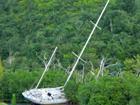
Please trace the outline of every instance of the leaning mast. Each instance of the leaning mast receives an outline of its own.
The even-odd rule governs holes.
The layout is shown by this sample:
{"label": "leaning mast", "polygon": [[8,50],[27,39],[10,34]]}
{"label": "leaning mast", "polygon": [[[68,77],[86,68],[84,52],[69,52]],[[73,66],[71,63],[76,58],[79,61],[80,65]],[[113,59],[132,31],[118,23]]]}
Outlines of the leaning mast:
{"label": "leaning mast", "polygon": [[111,0],[108,0],[106,3],[106,4],[103,9],[99,17],[92,30],[87,40],[80,53],[71,71],[70,74],[67,79],[64,85],[64,88],[66,86],[72,75],[78,63],[81,58],[82,55],[85,50],[85,49],[87,46],[93,34],[98,26],[98,24],[101,19],[101,18],[103,15],[110,1]]}

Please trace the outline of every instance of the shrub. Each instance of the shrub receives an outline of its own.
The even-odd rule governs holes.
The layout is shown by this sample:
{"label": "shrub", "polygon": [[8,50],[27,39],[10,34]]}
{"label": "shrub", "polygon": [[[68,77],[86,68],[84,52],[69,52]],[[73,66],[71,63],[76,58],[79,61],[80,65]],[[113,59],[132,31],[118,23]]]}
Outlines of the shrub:
{"label": "shrub", "polygon": [[79,102],[78,101],[76,96],[78,89],[78,85],[73,78],[72,81],[71,79],[67,85],[66,84],[65,91],[66,95],[68,99],[71,99],[69,100],[75,103]]}
{"label": "shrub", "polygon": [[16,96],[17,95],[13,94],[12,95],[11,105],[16,105]]}
{"label": "shrub", "polygon": [[1,59],[0,60],[0,79],[1,79],[3,75],[4,67],[3,67]]}
{"label": "shrub", "polygon": [[[69,97],[72,101],[76,101],[81,105],[139,105],[140,103],[140,83],[140,78],[139,78],[132,74],[126,73],[125,72],[124,76],[118,77],[106,76],[102,77],[97,80],[94,79],[90,81],[85,81],[85,83],[81,84],[78,85],[75,90],[75,85],[71,85],[70,91],[66,92],[70,95]],[[73,94],[73,92],[75,93],[77,94]],[[74,82],[73,84],[75,84]],[[69,92],[71,93],[68,93]]]}
{"label": "shrub", "polygon": [[0,105],[8,105],[8,104],[1,102],[0,101]]}
{"label": "shrub", "polygon": [[93,81],[94,86],[90,87],[92,88],[92,91],[90,91],[94,94],[91,95],[91,98],[89,102],[89,105],[93,104],[93,105],[95,104],[96,105],[100,104],[98,105],[126,105],[127,103],[125,95],[125,91],[127,91],[124,86],[124,84],[122,80],[120,80],[122,79],[118,77],[114,77],[106,76],[108,77],[104,77],[100,79],[97,81]]}
{"label": "shrub", "polygon": [[[39,79],[42,74],[43,71],[40,70],[36,71],[32,71],[32,72],[20,70],[15,70],[17,71],[13,72],[8,71],[4,72],[4,76],[3,77],[0,81],[0,99],[6,99],[6,101],[10,101],[11,97],[13,93],[16,93],[17,99],[17,101],[23,101],[24,97],[23,99],[22,93],[23,91],[28,90],[32,88],[34,88],[37,83]],[[66,81],[66,76],[64,71],[58,70],[50,70],[44,77],[39,87],[43,88],[44,86],[44,88],[49,87],[55,87],[64,85],[65,79]]]}
{"label": "shrub", "polygon": [[135,76],[136,75],[127,72],[126,74],[125,72],[124,78],[123,78],[125,82],[125,84],[129,93],[128,94],[130,95],[127,95],[127,99],[129,100],[129,104],[127,105],[140,105],[140,78]]}
{"label": "shrub", "polygon": [[78,100],[80,105],[85,105],[89,102],[91,95],[91,88],[92,86],[91,85],[93,84],[87,83],[83,84],[81,84],[78,89],[77,96],[77,100]]}

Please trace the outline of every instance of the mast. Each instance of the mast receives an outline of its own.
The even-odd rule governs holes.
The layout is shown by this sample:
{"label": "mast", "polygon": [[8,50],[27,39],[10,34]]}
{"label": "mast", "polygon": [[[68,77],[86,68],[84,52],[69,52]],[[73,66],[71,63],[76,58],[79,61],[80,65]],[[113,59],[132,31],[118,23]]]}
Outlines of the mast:
{"label": "mast", "polygon": [[57,48],[58,47],[56,47],[53,52],[48,63],[46,64],[45,65],[45,69],[40,78],[35,88],[37,89],[41,82],[46,72],[47,72],[53,58],[56,52]]}
{"label": "mast", "polygon": [[89,42],[92,36],[95,31],[95,30],[98,26],[98,24],[100,20],[103,15],[103,14],[105,11],[110,1],[111,0],[108,0],[106,3],[106,4],[103,9],[97,21],[94,26],[94,27],[91,32],[87,40],[80,53],[71,71],[70,74],[67,79],[64,85],[64,88],[66,86],[72,75],[81,57],[84,51],[87,46],[87,45]]}

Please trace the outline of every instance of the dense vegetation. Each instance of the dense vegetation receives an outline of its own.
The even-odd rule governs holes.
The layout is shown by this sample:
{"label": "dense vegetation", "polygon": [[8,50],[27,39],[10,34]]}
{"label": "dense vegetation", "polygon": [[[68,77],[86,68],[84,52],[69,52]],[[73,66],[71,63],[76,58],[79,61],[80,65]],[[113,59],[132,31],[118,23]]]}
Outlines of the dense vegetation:
{"label": "dense vegetation", "polygon": [[[6,99],[11,100],[12,94],[16,93],[19,100],[24,99],[21,95],[22,91],[31,88],[31,84],[36,83],[40,76],[44,67],[40,59],[45,55],[48,60],[54,48],[58,45],[58,50],[48,73],[44,78],[40,86],[41,87],[56,86],[63,85],[66,79],[67,75],[66,69],[70,70],[76,58],[71,52],[79,53],[94,25],[90,21],[96,22],[97,19],[105,3],[105,0],[0,0],[0,99]],[[140,13],[139,0],[111,0],[111,2],[99,24],[102,30],[97,29],[82,57],[87,63],[79,62],[76,72],[66,88],[66,92],[69,99],[81,105],[140,105],[140,80],[139,76],[140,72]],[[101,77],[97,80],[94,77],[90,72],[92,70],[96,75],[99,68],[100,62],[103,57],[105,58],[105,76]],[[79,77],[81,73],[83,69],[85,72],[84,78]]]}
{"label": "dense vegetation", "polygon": [[[35,86],[36,86],[41,74],[43,73],[39,71],[27,72],[29,71],[19,71],[13,72],[7,71],[9,72],[5,72],[3,77],[0,81],[0,99],[4,100],[5,101],[10,101],[12,97],[12,94],[16,94],[17,100],[18,102],[22,102],[26,100],[23,100],[23,97],[21,93],[26,90],[33,88],[35,88]],[[66,76],[64,72],[64,71],[59,70],[55,71],[56,70],[51,70],[51,71],[47,73],[47,74],[44,78],[39,87],[41,86],[41,88],[50,87],[61,86],[63,85],[66,78]]]}
{"label": "dense vegetation", "polygon": [[139,105],[140,103],[140,79],[138,78],[134,75],[127,73],[124,74],[126,75],[121,75],[117,77],[112,77],[107,75],[97,80],[95,80],[93,76],[89,79],[89,74],[88,77],[88,82],[87,79],[84,83],[80,83],[76,85],[73,84],[77,84],[74,81],[69,84],[66,88],[66,92],[68,97],[73,100],[73,102],[79,103],[79,105]]}
{"label": "dense vegetation", "polygon": [[[68,98],[74,103],[81,105],[139,105],[140,103],[140,78],[133,74],[128,72],[124,72],[118,76],[111,76],[106,73],[103,77],[99,77],[97,81],[95,78],[91,73],[87,73],[83,79],[75,72],[72,79],[70,81],[68,85],[66,86],[65,91]],[[41,72],[37,71],[32,72],[24,71],[18,71],[14,72],[5,72],[3,79],[0,80],[0,88],[1,86],[0,93],[0,97],[5,101],[10,101],[12,97],[12,94],[16,93],[17,101],[18,102],[27,102],[23,97],[21,94],[24,90],[32,88],[34,88],[37,82],[38,78],[41,74]],[[64,80],[66,79],[67,74],[61,70],[51,70],[44,78],[40,86],[43,87],[52,87],[61,86],[64,84]]]}
{"label": "dense vegetation", "polygon": [[[89,1],[81,0],[43,0],[0,0],[0,48],[0,55],[6,69],[10,69],[14,70],[19,69],[33,70],[40,67],[40,62],[35,54],[42,55],[45,53],[48,57],[55,46],[58,46],[59,48],[56,59],[60,61],[65,68],[72,63],[75,57],[71,52],[73,51],[78,54],[84,43],[93,26],[90,21],[96,22],[97,18],[103,7],[106,1],[102,0],[87,0]],[[90,61],[96,66],[101,58],[102,56],[106,57],[109,63],[118,62],[122,64],[124,60],[128,58],[132,58],[140,53],[140,43],[139,38],[140,30],[140,16],[139,9],[137,5],[139,2],[135,3],[135,0],[112,0],[106,12],[99,25],[103,30],[97,30],[94,36],[90,42],[83,56],[84,60]]]}

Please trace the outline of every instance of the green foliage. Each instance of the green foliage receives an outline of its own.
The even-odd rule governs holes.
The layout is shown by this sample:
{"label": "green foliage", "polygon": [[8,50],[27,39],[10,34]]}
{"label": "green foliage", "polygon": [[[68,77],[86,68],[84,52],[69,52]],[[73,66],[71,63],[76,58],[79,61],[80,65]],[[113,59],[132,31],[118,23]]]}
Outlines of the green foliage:
{"label": "green foliage", "polygon": [[[74,75],[73,77],[66,86],[65,88],[65,92],[67,96],[68,99],[73,102],[82,105],[103,105],[101,104],[110,105],[127,105],[125,104],[132,105],[139,105],[140,103],[139,98],[140,100],[140,79],[133,74],[128,72],[124,72],[120,77],[114,77],[107,75],[103,77],[101,77],[97,80],[96,81],[94,77],[92,78],[90,77],[88,73],[84,76],[86,77],[83,83],[80,83],[76,81],[76,76],[78,75]],[[18,102],[23,101],[23,97],[21,95],[22,92],[27,89],[30,89],[31,85],[32,84],[33,84],[35,80],[38,80],[42,72],[38,71],[31,72],[25,71],[17,71],[15,72],[6,72],[4,73],[4,77],[0,82],[0,89],[1,87],[0,93],[2,93],[1,100],[3,96],[6,99],[11,99],[10,95],[11,95],[16,92],[17,100]],[[51,87],[62,86],[66,79],[65,75],[66,76],[64,72],[60,70],[50,70],[44,78],[40,86],[41,87]],[[34,83],[34,85],[32,88],[36,85]]]}
{"label": "green foliage", "polygon": [[[77,84],[73,82],[71,85],[71,88],[66,88],[68,92],[66,93],[71,94],[69,95],[73,97],[69,97],[71,100],[75,102],[76,101],[81,105],[136,105],[140,104],[139,97],[140,99],[140,79],[138,78],[134,75],[130,73],[126,72],[125,72],[123,76],[119,77],[104,76],[97,80],[94,79],[90,81],[85,81],[85,83],[81,84]],[[74,87],[77,86],[76,88]]]}
{"label": "green foliage", "polygon": [[78,85],[74,79],[72,80],[70,80],[68,84],[67,86],[66,84],[65,91],[66,95],[68,99],[72,100],[72,102],[77,103],[78,101],[76,96],[78,89]]}
{"label": "green foliage", "polygon": [[16,95],[14,94],[12,94],[11,105],[16,105]]}
{"label": "green foliage", "polygon": [[139,70],[140,66],[140,56],[138,55],[136,56],[135,57],[130,59],[130,58],[125,60],[124,62],[125,70],[128,71],[129,71],[138,75],[140,74],[140,68]]}
{"label": "green foliage", "polygon": [[139,105],[140,103],[140,93],[139,95],[140,91],[140,84],[139,86],[140,82],[140,78],[136,77],[135,75],[128,72],[126,72],[126,74],[124,76],[124,80],[126,84],[125,84],[127,88],[125,89],[127,89],[129,93],[127,93],[128,99],[130,99],[129,104],[127,105]]}
{"label": "green foliage", "polygon": [[131,13],[135,12],[136,8],[136,0],[117,0],[118,5],[119,3],[120,8],[121,8],[129,13]]}
{"label": "green foliage", "polygon": [[[126,102],[125,95],[123,93],[125,90],[123,86],[122,86],[123,84],[120,80],[116,78],[116,79],[108,77],[104,77],[97,81],[91,81],[91,82],[84,85],[81,87],[84,87],[82,91],[84,92],[81,92],[81,90],[79,90],[79,94],[80,93],[83,93],[79,95],[79,100],[82,100],[83,97],[85,99],[86,97],[86,100],[82,102],[82,101],[80,105],[84,105],[86,103],[89,105],[95,105],[93,104],[98,105],[98,104],[101,105],[117,105],[122,104],[120,105],[124,105],[126,104],[125,100]],[[85,93],[87,94],[84,94]]]}
{"label": "green foliage", "polygon": [[0,105],[8,105],[8,104],[1,102],[0,101]]}
{"label": "green foliage", "polygon": [[[57,54],[57,57],[65,68],[72,63],[71,62],[76,58],[71,54],[71,51],[78,53],[83,45],[85,41],[93,26],[88,20],[96,21],[99,14],[101,10],[105,3],[105,0],[73,0],[67,1],[57,0],[50,0],[46,1],[42,0],[1,0],[0,3],[0,39],[0,55],[4,63],[4,68],[13,70],[20,69],[33,70],[37,68],[41,68],[40,63],[36,56],[36,53],[42,55],[45,53],[49,56],[52,50],[55,46],[59,46],[59,50]],[[96,31],[94,39],[91,40],[83,56],[87,60],[92,61],[95,66],[102,55],[115,60],[111,62],[115,62],[120,59],[121,63],[127,57],[131,57],[136,55],[140,53],[139,40],[139,17],[138,12],[135,12],[135,0],[112,0],[99,26],[102,27],[103,31]]]}
{"label": "green foliage", "polygon": [[[28,89],[33,86],[34,87],[42,72],[42,68],[41,63],[37,57],[37,54],[41,56],[45,54],[49,57],[54,47],[58,45],[59,49],[56,55],[57,59],[54,60],[54,64],[50,68],[57,68],[57,70],[51,70],[43,79],[41,83],[40,87],[52,87],[59,86],[63,85],[66,79],[66,76],[63,70],[59,70],[60,62],[64,69],[71,65],[76,58],[70,53],[73,51],[78,54],[84,43],[93,26],[89,21],[91,20],[95,23],[105,3],[105,0],[0,0],[0,58],[1,56],[0,65],[0,99],[4,98],[10,100],[12,94],[16,92],[17,101],[24,98],[20,95],[24,90]],[[85,69],[87,73],[81,83],[77,82],[78,75],[74,76],[67,86],[65,90],[68,98],[77,103],[81,105],[139,105],[140,81],[138,77],[140,73],[140,45],[140,15],[139,0],[111,0],[111,2],[99,25],[103,29],[100,31],[96,29],[95,37],[91,40],[86,49],[82,57],[84,60],[92,62],[96,73],[98,69],[99,61],[103,55],[107,60],[105,66],[119,62],[119,66],[115,67],[109,68],[109,72],[127,71],[129,73],[123,72],[126,73],[123,77],[110,77],[106,72],[106,76],[101,78],[97,81],[94,81],[95,77],[88,72],[90,67],[87,63]],[[81,71],[80,65],[76,68]],[[137,77],[132,74],[137,74]],[[5,72],[2,71],[6,68]]]}
{"label": "green foliage", "polygon": [[1,59],[0,60],[0,80],[2,78],[4,70],[4,67],[3,67]]}
{"label": "green foliage", "polygon": [[[78,92],[77,96],[78,102],[79,100],[80,105],[84,105],[88,103],[90,99],[91,91],[89,87],[89,84],[85,84],[83,87],[83,85],[79,86],[78,90],[77,94]],[[81,101],[80,102],[80,100],[81,100]]]}
{"label": "green foliage", "polygon": [[[3,77],[0,81],[0,99],[5,99],[9,101],[11,100],[11,97],[13,93],[16,93],[18,103],[19,102],[24,100],[22,96],[22,92],[25,92],[23,91],[28,90],[35,87],[39,79],[42,74],[43,71],[41,70],[30,72],[28,71],[18,70],[14,72],[4,72],[4,76]],[[62,86],[64,83],[66,79],[66,76],[64,72],[60,70],[50,70],[44,77],[42,82],[41,83],[39,87],[43,88],[44,87],[51,87]]]}

